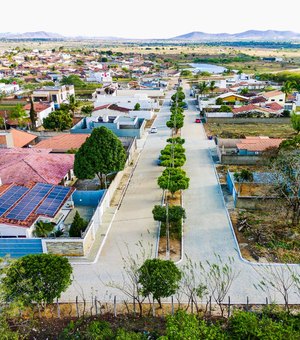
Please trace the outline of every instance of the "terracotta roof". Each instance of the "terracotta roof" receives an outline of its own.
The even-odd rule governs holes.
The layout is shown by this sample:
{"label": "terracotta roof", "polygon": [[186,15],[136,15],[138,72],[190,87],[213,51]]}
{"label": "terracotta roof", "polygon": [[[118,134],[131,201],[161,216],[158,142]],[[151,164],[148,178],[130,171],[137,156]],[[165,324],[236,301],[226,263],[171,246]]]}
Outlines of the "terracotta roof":
{"label": "terracotta roof", "polygon": [[279,104],[275,102],[271,102],[273,103],[266,104],[266,106],[265,107],[274,111],[278,111],[283,110],[283,106],[282,106]]}
{"label": "terracotta roof", "polygon": [[[42,102],[35,102],[34,105],[34,109],[36,112],[40,112],[45,110],[46,109],[47,109],[52,106],[48,103]],[[29,103],[24,106],[25,111],[26,110],[30,110],[31,108],[31,104]]]}
{"label": "terracotta roof", "polygon": [[[5,133],[8,134],[12,134],[13,141],[14,147],[24,147],[35,139],[37,138],[37,136],[28,132],[23,131],[15,129],[12,128]],[[5,135],[1,135],[0,138],[0,144],[2,144],[6,145],[6,139]]]}
{"label": "terracotta roof", "polygon": [[237,148],[241,150],[241,149],[255,152],[261,152],[266,150],[269,148],[278,148],[283,139],[272,139],[268,137],[247,137],[244,139],[242,139],[240,143],[237,143]]}
{"label": "terracotta roof", "polygon": [[51,154],[44,150],[24,149],[0,149],[0,177],[3,183],[9,183],[14,182],[25,185],[31,181],[53,184],[59,184],[64,176],[68,173],[69,170],[73,169],[74,158],[74,154]]}
{"label": "terracotta roof", "polygon": [[260,110],[261,108],[253,104],[248,104],[250,105],[246,105],[236,108],[232,109],[232,111],[234,114],[238,114],[239,113],[252,111],[256,110]]}
{"label": "terracotta roof", "polygon": [[71,149],[79,149],[82,144],[86,141],[87,137],[89,137],[89,134],[62,134],[42,141],[35,145],[34,148],[43,149],[51,149],[54,151],[56,150],[67,151]]}
{"label": "terracotta roof", "polygon": [[251,99],[251,103],[260,103],[265,102],[268,100],[264,97],[262,96],[258,96],[256,97]]}
{"label": "terracotta roof", "polygon": [[273,90],[275,91],[272,91],[260,93],[260,95],[264,96],[266,98],[270,98],[276,96],[282,95],[284,94],[283,92],[278,90]]}
{"label": "terracotta roof", "polygon": [[107,104],[105,105],[104,105],[97,107],[93,109],[93,112],[105,109],[108,109],[121,112],[128,113],[130,110],[126,108],[118,106],[117,104]]}

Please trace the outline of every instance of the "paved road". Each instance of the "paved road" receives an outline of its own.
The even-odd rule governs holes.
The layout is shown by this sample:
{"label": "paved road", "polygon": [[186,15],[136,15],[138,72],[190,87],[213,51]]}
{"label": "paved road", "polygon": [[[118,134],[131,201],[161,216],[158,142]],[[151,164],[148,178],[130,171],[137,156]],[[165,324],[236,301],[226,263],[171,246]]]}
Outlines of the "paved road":
{"label": "paved road", "polygon": [[157,235],[157,223],[153,220],[152,213],[153,205],[160,204],[162,192],[157,185],[157,177],[161,174],[162,168],[157,166],[156,162],[161,150],[165,145],[166,141],[170,134],[170,131],[165,124],[169,116],[169,103],[171,92],[166,97],[165,102],[160,111],[154,124],[158,128],[158,133],[154,134],[149,134],[147,138],[136,168],[121,205],[117,213],[113,222],[105,244],[97,261],[95,264],[81,264],[73,265],[74,271],[74,282],[67,292],[62,296],[62,300],[75,300],[76,295],[81,295],[90,296],[92,291],[98,291],[97,296],[102,297],[105,293],[106,289],[100,281],[99,276],[105,282],[111,279],[115,280],[122,281],[121,273],[123,266],[122,255],[127,256],[126,243],[132,254],[141,252],[136,244],[142,240],[144,247],[148,252],[153,248],[153,256],[156,245]]}
{"label": "paved road", "polygon": [[[230,292],[232,302],[239,303],[245,303],[248,295],[251,302],[264,302],[267,294],[262,294],[256,290],[252,283],[258,282],[259,276],[250,264],[242,261],[238,255],[237,248],[223,202],[223,198],[214,169],[214,165],[210,156],[209,149],[214,147],[214,142],[207,140],[205,132],[202,124],[193,123],[198,113],[192,99],[188,100],[189,106],[189,110],[185,112],[185,124],[182,130],[182,135],[186,140],[185,144],[187,161],[184,167],[190,179],[190,186],[188,190],[184,191],[184,205],[186,210],[187,216],[184,239],[184,253],[194,261],[206,262],[204,261],[216,262],[215,254],[219,254],[224,260],[229,257],[233,257],[236,271],[240,273]],[[293,296],[293,301],[300,303],[299,297]],[[278,293],[276,298],[279,299]],[[187,97],[188,92],[186,88]]]}

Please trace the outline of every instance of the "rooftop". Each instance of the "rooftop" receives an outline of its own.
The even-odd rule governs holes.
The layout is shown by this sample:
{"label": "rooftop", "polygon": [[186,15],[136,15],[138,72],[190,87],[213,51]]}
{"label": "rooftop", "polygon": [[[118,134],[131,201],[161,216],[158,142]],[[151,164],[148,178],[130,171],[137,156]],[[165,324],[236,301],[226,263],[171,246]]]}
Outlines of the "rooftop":
{"label": "rooftop", "polygon": [[262,136],[258,137],[254,137],[250,136],[252,137],[246,137],[245,139],[241,139],[236,145],[238,149],[251,151],[256,152],[260,152],[265,151],[270,148],[278,148],[281,143],[284,139],[273,139],[268,137]]}
{"label": "rooftop", "polygon": [[52,149],[52,151],[60,151],[58,150],[65,152],[71,149],[79,149],[80,147],[86,140],[89,136],[89,134],[62,134],[42,141],[37,144],[34,148],[39,149]]}

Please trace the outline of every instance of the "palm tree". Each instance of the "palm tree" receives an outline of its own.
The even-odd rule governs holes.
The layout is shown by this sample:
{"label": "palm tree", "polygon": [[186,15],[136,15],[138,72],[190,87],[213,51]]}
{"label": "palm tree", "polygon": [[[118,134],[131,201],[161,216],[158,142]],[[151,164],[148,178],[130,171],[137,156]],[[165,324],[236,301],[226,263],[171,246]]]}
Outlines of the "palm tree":
{"label": "palm tree", "polygon": [[210,92],[213,93],[214,91],[217,87],[215,84],[217,83],[213,80],[213,81],[210,82],[209,87]]}
{"label": "palm tree", "polygon": [[54,228],[53,224],[48,222],[44,222],[40,220],[40,221],[37,222],[35,228],[33,232],[33,235],[37,237],[46,237],[52,232]]}
{"label": "palm tree", "polygon": [[199,92],[201,95],[207,93],[209,88],[208,86],[208,82],[207,84],[205,81],[202,82],[197,85],[197,88]]}
{"label": "palm tree", "polygon": [[293,88],[294,89],[296,85],[295,82],[290,81],[286,81],[283,85],[281,89],[281,91],[285,93],[287,99],[287,96],[293,92]]}

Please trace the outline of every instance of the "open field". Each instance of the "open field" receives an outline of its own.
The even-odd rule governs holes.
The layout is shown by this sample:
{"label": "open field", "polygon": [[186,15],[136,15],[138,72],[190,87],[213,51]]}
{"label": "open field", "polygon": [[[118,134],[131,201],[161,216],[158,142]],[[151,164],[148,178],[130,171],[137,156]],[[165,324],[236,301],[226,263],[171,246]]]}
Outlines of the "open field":
{"label": "open field", "polygon": [[215,136],[217,135],[222,138],[242,138],[246,136],[268,136],[272,138],[293,138],[296,134],[290,124],[260,124],[256,123],[248,124],[244,123],[242,124],[206,123],[204,125],[207,135],[211,135]]}

